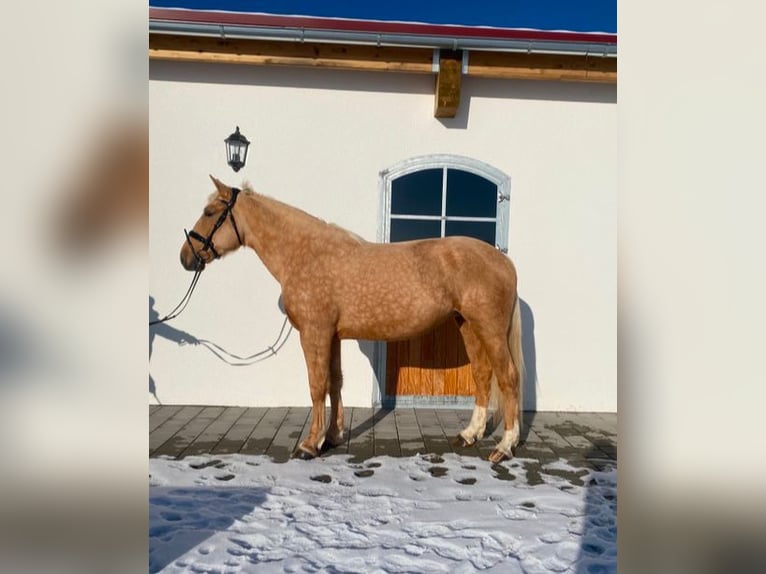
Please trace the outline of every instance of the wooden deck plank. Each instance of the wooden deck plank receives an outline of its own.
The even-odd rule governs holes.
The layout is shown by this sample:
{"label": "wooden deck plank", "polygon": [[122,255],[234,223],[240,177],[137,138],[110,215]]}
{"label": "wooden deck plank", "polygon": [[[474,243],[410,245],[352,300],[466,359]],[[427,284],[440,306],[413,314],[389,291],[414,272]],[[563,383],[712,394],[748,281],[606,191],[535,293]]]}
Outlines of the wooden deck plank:
{"label": "wooden deck plank", "polygon": [[246,412],[246,407],[226,407],[218,418],[211,423],[181,454],[184,456],[199,455],[212,452],[225,435],[242,415]]}
{"label": "wooden deck plank", "polygon": [[415,454],[425,452],[425,444],[422,437],[415,413],[413,408],[394,409],[394,418],[397,428],[400,445],[400,451],[402,456],[411,456]]}
{"label": "wooden deck plank", "polygon": [[308,407],[290,407],[266,452],[266,454],[278,462],[288,461],[297,446],[312,409]]}
{"label": "wooden deck plank", "polygon": [[149,445],[150,455],[155,455],[155,451],[172,437],[202,411],[204,407],[200,406],[180,406],[176,412],[153,431],[150,435]]}
{"label": "wooden deck plank", "polygon": [[245,454],[261,455],[265,454],[288,411],[288,407],[278,407],[276,408],[270,408],[258,422],[245,442],[239,452]]}
{"label": "wooden deck plank", "polygon": [[150,415],[161,408],[162,408],[162,405],[156,404],[158,405],[150,405],[150,410],[149,408]]}
{"label": "wooden deck plank", "polygon": [[227,454],[238,453],[258,423],[264,416],[268,409],[264,407],[258,407],[256,408],[247,408],[240,418],[235,421],[235,422],[224,435],[216,446],[210,451],[214,454]]}
{"label": "wooden deck plank", "polygon": [[437,455],[452,452],[452,448],[440,424],[436,414],[435,409],[416,409],[416,415],[422,434],[426,452]]}
{"label": "wooden deck plank", "polygon": [[183,407],[180,405],[174,405],[172,406],[163,406],[153,411],[150,411],[149,426],[150,433],[152,432],[171,417],[180,411]]}
{"label": "wooden deck plank", "polygon": [[181,459],[184,450],[214,421],[223,413],[225,407],[204,407],[201,411],[169,439],[162,444],[154,453],[157,456],[173,456]]}
{"label": "wooden deck plank", "polygon": [[348,453],[354,456],[351,460],[358,460],[368,458],[374,456],[373,408],[355,407],[353,411],[353,424],[350,436]]}
{"label": "wooden deck plank", "polygon": [[399,457],[401,453],[398,434],[395,420],[394,411],[389,409],[375,411],[374,442],[373,446],[375,455],[385,455]]}

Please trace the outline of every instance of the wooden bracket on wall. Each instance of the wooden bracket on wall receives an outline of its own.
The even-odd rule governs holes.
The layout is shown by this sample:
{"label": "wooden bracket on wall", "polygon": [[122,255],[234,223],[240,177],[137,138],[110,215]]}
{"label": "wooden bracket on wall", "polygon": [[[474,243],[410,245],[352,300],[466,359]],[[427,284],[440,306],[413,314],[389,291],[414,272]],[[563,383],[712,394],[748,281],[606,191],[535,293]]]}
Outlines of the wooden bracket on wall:
{"label": "wooden bracket on wall", "polygon": [[457,114],[460,102],[462,71],[462,51],[438,50],[438,69],[436,77],[435,90],[434,117],[441,118],[454,118]]}

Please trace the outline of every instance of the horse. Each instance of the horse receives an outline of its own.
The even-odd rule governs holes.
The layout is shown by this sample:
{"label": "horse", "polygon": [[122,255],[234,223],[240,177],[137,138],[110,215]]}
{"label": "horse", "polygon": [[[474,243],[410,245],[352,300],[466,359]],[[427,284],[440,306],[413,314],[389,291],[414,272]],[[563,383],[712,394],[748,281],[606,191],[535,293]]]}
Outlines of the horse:
{"label": "horse", "polygon": [[[283,305],[290,323],[299,333],[306,364],[312,405],[312,421],[307,436],[300,442],[292,456],[308,460],[343,442],[341,339],[356,339],[392,341],[417,337],[452,317],[457,320],[476,385],[475,402],[470,422],[456,437],[457,445],[468,447],[484,436],[488,407],[499,409],[501,400],[504,434],[488,458],[493,464],[511,458],[520,437],[521,382],[524,374],[521,323],[515,267],[509,258],[494,247],[474,238],[458,236],[383,244],[369,242],[347,230],[244,186],[242,190],[227,186],[211,175],[215,190],[183,244],[180,253],[181,264],[188,271],[202,271],[210,262],[244,246],[253,249],[281,287]],[[325,429],[325,401],[329,393],[331,410],[329,424]]]}

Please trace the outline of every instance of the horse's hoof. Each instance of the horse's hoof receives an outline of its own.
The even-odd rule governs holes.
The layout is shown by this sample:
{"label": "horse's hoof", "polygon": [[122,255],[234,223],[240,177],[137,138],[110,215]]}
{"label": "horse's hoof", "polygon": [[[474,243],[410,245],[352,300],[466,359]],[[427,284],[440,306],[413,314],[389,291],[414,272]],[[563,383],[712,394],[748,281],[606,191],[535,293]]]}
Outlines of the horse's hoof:
{"label": "horse's hoof", "polygon": [[494,449],[487,459],[493,464],[497,464],[505,460],[509,460],[512,458],[511,455],[497,449]]}
{"label": "horse's hoof", "polygon": [[336,444],[331,441],[327,439],[325,439],[319,450],[321,453],[325,453],[341,444],[341,443]]}
{"label": "horse's hoof", "polygon": [[467,448],[475,444],[475,440],[470,442],[464,437],[460,434],[458,434],[453,441],[453,445],[462,448]]}
{"label": "horse's hoof", "polygon": [[292,456],[293,458],[301,460],[311,460],[316,458],[317,454],[312,453],[299,446],[294,452]]}

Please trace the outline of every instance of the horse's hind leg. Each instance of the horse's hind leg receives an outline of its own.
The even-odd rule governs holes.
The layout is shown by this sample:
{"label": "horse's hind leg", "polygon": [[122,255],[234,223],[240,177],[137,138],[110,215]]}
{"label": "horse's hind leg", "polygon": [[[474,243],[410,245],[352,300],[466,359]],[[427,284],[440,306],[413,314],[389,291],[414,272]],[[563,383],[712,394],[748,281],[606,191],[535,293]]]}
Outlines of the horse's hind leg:
{"label": "horse's hind leg", "polygon": [[475,404],[469,425],[459,433],[457,440],[458,444],[464,447],[472,445],[483,436],[486,424],[492,370],[489,359],[479,339],[467,321],[463,321],[460,325],[460,330],[471,366],[472,373],[476,386]]}
{"label": "horse's hind leg", "polygon": [[474,324],[474,329],[482,343],[491,364],[499,387],[502,392],[504,423],[505,427],[503,437],[489,457],[490,462],[496,463],[512,457],[512,448],[516,446],[520,437],[519,412],[519,391],[520,377],[519,372],[512,360],[508,342],[508,322],[500,322],[496,319],[481,325]]}
{"label": "horse's hind leg", "polygon": [[341,395],[342,382],[343,382],[341,366],[341,340],[334,336],[332,343],[330,373],[330,390],[331,412],[329,426],[326,437],[326,443],[333,447],[342,444],[344,439],[343,434],[343,407]]}
{"label": "horse's hind leg", "polygon": [[307,366],[312,405],[312,420],[308,436],[299,445],[293,456],[308,459],[316,457],[324,441],[325,433],[325,402],[329,388],[332,338],[310,328],[301,332],[300,338]]}

